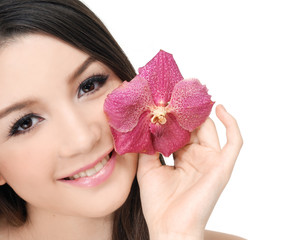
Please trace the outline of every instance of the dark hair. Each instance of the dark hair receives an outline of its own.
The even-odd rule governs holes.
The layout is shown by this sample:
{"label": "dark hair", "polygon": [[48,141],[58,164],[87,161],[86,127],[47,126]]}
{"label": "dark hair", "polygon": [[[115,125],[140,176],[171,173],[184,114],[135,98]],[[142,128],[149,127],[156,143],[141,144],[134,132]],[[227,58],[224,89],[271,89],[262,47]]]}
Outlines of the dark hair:
{"label": "dark hair", "polygon": [[[47,34],[58,38],[86,53],[109,67],[120,79],[130,81],[136,74],[131,64],[120,47],[98,17],[92,12],[81,2],[76,0],[0,0],[0,47],[8,43],[8,45],[10,40],[22,35],[38,33]],[[132,185],[130,193],[126,201],[115,213],[112,235],[113,239],[120,240],[127,239],[140,240],[149,239],[147,226],[142,211],[138,185],[136,177]],[[11,225],[20,226],[26,222],[27,217],[26,202],[20,198],[8,184],[6,184],[0,187],[0,214],[4,216]]]}

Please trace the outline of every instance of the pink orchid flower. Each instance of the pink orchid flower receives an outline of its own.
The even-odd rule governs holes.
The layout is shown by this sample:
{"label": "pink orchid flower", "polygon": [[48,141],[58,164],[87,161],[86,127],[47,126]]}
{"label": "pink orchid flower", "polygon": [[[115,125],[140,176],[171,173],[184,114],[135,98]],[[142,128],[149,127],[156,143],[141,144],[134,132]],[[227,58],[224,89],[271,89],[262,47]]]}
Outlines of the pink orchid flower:
{"label": "pink orchid flower", "polygon": [[157,152],[161,153],[166,157],[186,145],[190,139],[190,132],[202,124],[210,114],[213,104],[207,88],[196,79],[186,79],[184,80],[174,60],[172,55],[161,50],[154,58],[143,67],[139,69],[139,73],[134,79],[129,82],[123,82],[123,84],[108,95],[105,101],[104,107],[115,143],[115,150],[120,154],[124,154],[130,152],[153,154]]}

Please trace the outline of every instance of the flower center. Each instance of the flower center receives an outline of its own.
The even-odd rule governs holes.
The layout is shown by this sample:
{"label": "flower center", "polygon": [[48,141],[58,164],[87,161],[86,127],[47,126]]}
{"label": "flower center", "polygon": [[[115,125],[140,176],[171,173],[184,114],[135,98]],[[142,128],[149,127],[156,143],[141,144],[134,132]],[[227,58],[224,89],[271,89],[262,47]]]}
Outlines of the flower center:
{"label": "flower center", "polygon": [[165,118],[166,112],[165,107],[158,107],[152,111],[153,118],[152,116],[151,121],[151,122],[155,124],[156,123],[160,123],[162,125],[166,123],[167,121],[166,116]]}

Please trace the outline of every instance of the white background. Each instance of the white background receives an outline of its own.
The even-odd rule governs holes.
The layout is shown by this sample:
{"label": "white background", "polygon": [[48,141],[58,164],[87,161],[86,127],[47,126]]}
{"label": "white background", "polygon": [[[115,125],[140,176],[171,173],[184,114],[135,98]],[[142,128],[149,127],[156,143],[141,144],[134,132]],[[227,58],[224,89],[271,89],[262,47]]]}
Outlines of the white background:
{"label": "white background", "polygon": [[[262,0],[246,1],[242,0],[198,1],[166,1],[162,0],[144,1],[107,1],[86,0],[84,1],[103,21],[124,50],[136,69],[144,65],[161,49],[173,54],[184,78],[194,77],[199,78],[208,88],[213,100],[217,103],[223,103],[227,110],[235,116],[239,122],[244,140],[244,146],[236,164],[231,180],[220,198],[206,228],[213,230],[231,233],[250,239],[302,239],[301,227],[302,223],[302,194],[301,153],[302,143],[301,139],[302,131],[301,97],[302,63],[302,2],[289,0],[277,1]],[[213,110],[211,116],[216,123],[223,144],[225,142],[224,129],[216,117]]]}

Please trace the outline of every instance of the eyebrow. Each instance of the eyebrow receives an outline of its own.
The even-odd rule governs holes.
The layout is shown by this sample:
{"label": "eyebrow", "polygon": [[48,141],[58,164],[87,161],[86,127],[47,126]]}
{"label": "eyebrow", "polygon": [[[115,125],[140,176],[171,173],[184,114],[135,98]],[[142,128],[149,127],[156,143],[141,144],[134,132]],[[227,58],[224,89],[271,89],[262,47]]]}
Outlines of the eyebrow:
{"label": "eyebrow", "polygon": [[71,84],[75,78],[76,79],[79,76],[88,68],[90,64],[96,61],[96,59],[92,58],[94,57],[91,57],[91,56],[87,58],[74,72],[69,79],[68,84]]}
{"label": "eyebrow", "polygon": [[6,108],[0,112],[0,119],[3,118],[9,114],[15,111],[20,110],[24,108],[29,107],[37,103],[37,100],[33,99],[28,99],[30,100],[21,101],[14,104]]}
{"label": "eyebrow", "polygon": [[[5,108],[4,110],[0,111],[0,119],[4,118],[6,116],[15,111],[21,110],[25,108],[29,107],[37,103],[38,101],[35,99],[26,99],[28,100],[23,100],[13,104],[13,105],[10,106]],[[74,72],[71,76],[68,81],[68,84],[71,84],[73,80],[77,78],[79,76],[88,68],[90,64],[96,61],[93,57],[88,57]]]}

